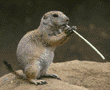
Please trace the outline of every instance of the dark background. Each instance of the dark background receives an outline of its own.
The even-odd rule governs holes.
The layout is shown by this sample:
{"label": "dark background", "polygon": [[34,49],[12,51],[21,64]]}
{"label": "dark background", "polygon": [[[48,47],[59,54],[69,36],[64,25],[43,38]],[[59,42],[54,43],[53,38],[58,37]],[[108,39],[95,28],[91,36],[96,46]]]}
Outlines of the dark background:
{"label": "dark background", "polygon": [[[0,0],[0,76],[4,75],[4,74],[8,73],[8,71],[5,67],[2,62],[2,60],[6,60],[10,63],[11,63],[14,68],[16,68],[16,51],[17,45],[19,41],[23,36],[25,33],[31,30],[35,29],[39,26],[40,20],[44,13],[45,13],[52,10],[57,10],[61,11],[67,15],[70,19],[70,23],[69,24],[70,26],[75,25],[78,27],[77,31],[94,45],[106,58],[105,62],[110,60],[109,52],[110,48],[109,49],[110,35],[110,8],[110,2],[106,2],[109,0],[84,0],[86,1],[79,0],[75,0],[71,1],[67,0],[66,1],[58,0]],[[88,45],[81,39],[75,34],[73,34],[68,42],[61,46],[56,49],[55,54],[54,62],[61,62],[78,59],[79,60],[85,60],[92,61],[103,62],[103,61],[97,53]]]}

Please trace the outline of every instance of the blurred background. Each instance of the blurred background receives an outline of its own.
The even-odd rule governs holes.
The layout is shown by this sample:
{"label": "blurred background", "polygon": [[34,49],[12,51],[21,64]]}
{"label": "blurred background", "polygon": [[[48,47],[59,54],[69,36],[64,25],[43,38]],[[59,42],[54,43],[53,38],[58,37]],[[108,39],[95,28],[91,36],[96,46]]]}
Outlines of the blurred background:
{"label": "blurred background", "polygon": [[[44,14],[45,13],[52,10],[57,10],[61,11],[67,15],[70,19],[70,21],[69,25],[72,26],[74,25],[78,27],[77,32],[78,32],[93,44],[106,58],[105,62],[106,61],[110,61],[109,51],[110,49],[110,44],[109,46],[110,40],[110,13],[110,1],[106,0],[84,0],[86,1],[80,0],[75,0],[71,1],[67,0],[60,1],[62,0],[0,0],[0,76],[4,75],[4,74],[8,73],[8,71],[4,65],[3,66],[2,60],[6,60],[15,68],[17,67],[16,63],[16,51],[17,45],[18,43],[25,33],[31,30],[36,29],[39,25],[41,18]],[[103,62],[103,61],[99,55],[88,45],[80,38],[75,34],[72,34],[68,42],[66,42],[63,46],[59,46],[55,51],[55,55],[54,62],[62,62],[66,61],[75,60],[77,59],[83,61],[83,60],[90,61]]]}

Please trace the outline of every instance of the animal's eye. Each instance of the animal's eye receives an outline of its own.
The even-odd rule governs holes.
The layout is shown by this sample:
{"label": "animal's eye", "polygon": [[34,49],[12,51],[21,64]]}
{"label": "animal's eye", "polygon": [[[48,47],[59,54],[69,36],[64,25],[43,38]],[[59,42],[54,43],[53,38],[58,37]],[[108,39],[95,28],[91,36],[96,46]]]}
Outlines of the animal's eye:
{"label": "animal's eye", "polygon": [[57,14],[53,14],[53,17],[58,17],[58,15]]}

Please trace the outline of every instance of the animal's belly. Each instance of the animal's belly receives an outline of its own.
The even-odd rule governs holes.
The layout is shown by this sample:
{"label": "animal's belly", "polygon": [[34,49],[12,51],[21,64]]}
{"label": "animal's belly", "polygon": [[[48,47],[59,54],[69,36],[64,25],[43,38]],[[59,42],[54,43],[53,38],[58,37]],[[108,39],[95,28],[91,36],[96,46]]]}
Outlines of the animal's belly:
{"label": "animal's belly", "polygon": [[41,60],[42,64],[43,64],[47,66],[51,64],[53,60],[54,56],[54,51],[53,51],[46,49],[42,54],[40,58],[41,58],[42,62]]}
{"label": "animal's belly", "polygon": [[46,49],[41,56],[40,59],[41,68],[40,72],[40,76],[43,76],[46,72],[48,68],[52,62],[54,58],[54,51],[53,51]]}

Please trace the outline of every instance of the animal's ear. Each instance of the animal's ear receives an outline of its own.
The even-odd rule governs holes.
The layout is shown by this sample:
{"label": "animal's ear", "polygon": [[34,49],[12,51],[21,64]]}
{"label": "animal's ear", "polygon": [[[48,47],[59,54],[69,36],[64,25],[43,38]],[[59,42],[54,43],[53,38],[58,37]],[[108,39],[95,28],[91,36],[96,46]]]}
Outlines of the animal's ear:
{"label": "animal's ear", "polygon": [[44,14],[43,19],[47,19],[47,15],[45,15]]}

